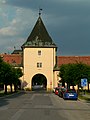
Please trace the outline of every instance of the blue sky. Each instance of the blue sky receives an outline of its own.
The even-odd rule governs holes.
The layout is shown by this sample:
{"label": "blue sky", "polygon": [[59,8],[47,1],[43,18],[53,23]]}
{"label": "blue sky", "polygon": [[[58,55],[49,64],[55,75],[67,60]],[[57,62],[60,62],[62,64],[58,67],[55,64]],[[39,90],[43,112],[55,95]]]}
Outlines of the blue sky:
{"label": "blue sky", "polygon": [[53,40],[57,45],[58,49],[58,55],[74,55],[76,56],[81,55],[79,56],[86,55],[90,55],[90,0],[0,0],[0,53],[10,53],[14,50],[14,46],[17,48],[15,49],[20,49],[22,44],[26,41],[34,26],[38,18],[39,7],[43,9],[41,17],[50,35]]}

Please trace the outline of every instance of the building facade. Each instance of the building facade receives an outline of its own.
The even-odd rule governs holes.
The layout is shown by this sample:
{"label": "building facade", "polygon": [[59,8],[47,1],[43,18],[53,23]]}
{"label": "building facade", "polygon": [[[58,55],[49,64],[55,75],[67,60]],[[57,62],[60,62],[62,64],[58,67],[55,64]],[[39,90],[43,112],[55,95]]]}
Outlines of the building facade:
{"label": "building facade", "polygon": [[40,16],[39,17],[35,25],[26,42],[22,45],[23,55],[23,68],[24,74],[23,78],[26,86],[24,86],[31,89],[34,87],[32,86],[39,85],[43,85],[43,86],[45,89],[50,90],[54,87],[56,83],[53,81],[55,81],[54,72],[54,67],[56,64],[56,57],[57,47],[55,43],[53,41],[49,35],[42,20]]}

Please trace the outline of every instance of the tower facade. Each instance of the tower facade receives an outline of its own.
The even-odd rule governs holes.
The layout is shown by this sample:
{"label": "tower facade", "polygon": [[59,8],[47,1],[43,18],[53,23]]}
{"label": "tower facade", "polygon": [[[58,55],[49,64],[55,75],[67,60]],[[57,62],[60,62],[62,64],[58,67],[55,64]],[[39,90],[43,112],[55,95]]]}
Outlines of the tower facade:
{"label": "tower facade", "polygon": [[27,39],[27,41],[22,45],[23,55],[23,65],[24,77],[23,81],[25,84],[24,88],[25,87],[26,87],[30,89],[31,89],[36,85],[42,85],[45,89],[50,90],[54,87],[56,83],[55,82],[54,67],[56,64],[56,57],[57,47],[56,45],[51,38],[48,33],[42,20],[40,16],[39,17],[32,31]]}

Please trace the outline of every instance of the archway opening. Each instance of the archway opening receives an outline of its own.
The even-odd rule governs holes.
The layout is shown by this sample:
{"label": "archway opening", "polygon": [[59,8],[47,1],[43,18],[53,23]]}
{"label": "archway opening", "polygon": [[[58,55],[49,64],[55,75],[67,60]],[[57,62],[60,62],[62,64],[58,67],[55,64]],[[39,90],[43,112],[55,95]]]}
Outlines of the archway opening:
{"label": "archway opening", "polygon": [[32,90],[46,90],[47,86],[47,81],[46,77],[42,74],[37,74],[33,76],[32,81]]}

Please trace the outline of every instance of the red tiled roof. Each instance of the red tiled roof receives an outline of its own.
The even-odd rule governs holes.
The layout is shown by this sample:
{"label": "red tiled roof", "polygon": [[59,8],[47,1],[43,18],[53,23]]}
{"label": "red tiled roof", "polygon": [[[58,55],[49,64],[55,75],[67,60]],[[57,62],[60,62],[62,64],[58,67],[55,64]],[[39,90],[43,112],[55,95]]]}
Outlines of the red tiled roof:
{"label": "red tiled roof", "polygon": [[0,55],[4,61],[10,64],[15,65],[21,65],[22,63],[22,56],[19,54],[0,54]]}
{"label": "red tiled roof", "polygon": [[90,65],[90,56],[58,56],[57,59],[57,65],[60,66],[63,64],[74,63],[80,62]]}
{"label": "red tiled roof", "polygon": [[[62,64],[75,63],[80,62],[90,65],[90,56],[57,56],[57,63],[58,67],[62,65]],[[10,64],[15,65],[21,65],[22,63],[22,55],[20,54],[0,54],[1,58],[2,57],[4,61]]]}

